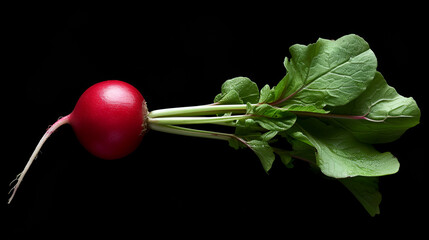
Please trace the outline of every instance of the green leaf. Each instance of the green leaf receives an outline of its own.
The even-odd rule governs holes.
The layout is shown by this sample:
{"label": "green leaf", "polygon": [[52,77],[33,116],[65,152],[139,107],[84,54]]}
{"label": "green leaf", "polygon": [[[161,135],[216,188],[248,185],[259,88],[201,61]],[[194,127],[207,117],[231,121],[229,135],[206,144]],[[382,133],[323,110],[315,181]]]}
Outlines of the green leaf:
{"label": "green leaf", "polygon": [[378,189],[378,177],[355,177],[351,178],[338,179],[345,187],[349,189],[356,198],[362,205],[367,211],[370,215],[374,217],[375,215],[380,213],[379,205],[380,205],[382,198],[381,194]]}
{"label": "green leaf", "polygon": [[250,147],[253,151],[258,157],[266,173],[270,170],[275,159],[275,156],[273,150],[266,141],[252,140],[248,142],[247,142]]}
{"label": "green leaf", "polygon": [[381,176],[396,173],[399,168],[399,163],[395,157],[389,152],[381,153],[374,149],[371,145],[359,142],[348,132],[342,129],[327,125],[319,120],[311,118],[297,122],[294,127],[296,131],[301,133],[300,138],[304,137],[317,149],[316,158],[317,164],[325,175],[336,178],[342,178],[358,176]]}
{"label": "green leaf", "polygon": [[232,89],[230,90],[224,94],[218,94],[215,98],[215,102],[219,104],[243,104],[243,102],[239,94],[236,90]]}
{"label": "green leaf", "polygon": [[254,120],[250,119],[244,119],[237,121],[236,125],[235,134],[235,135],[248,141],[253,140],[262,140],[261,137],[262,134],[260,130],[265,130],[259,126]]}
{"label": "green leaf", "polygon": [[330,112],[324,109],[317,108],[316,106],[310,105],[305,106],[303,105],[289,105],[291,106],[283,107],[283,108],[289,111],[294,112],[304,112],[317,113],[326,114]]}
{"label": "green leaf", "polygon": [[233,149],[237,150],[241,148],[245,148],[246,146],[238,140],[235,138],[230,138],[228,141],[230,147],[235,148]]}
{"label": "green leaf", "polygon": [[269,142],[271,140],[278,134],[278,131],[269,131],[267,132],[266,132],[260,136],[260,140],[263,141]]}
{"label": "green leaf", "polygon": [[281,108],[274,107],[268,104],[264,104],[256,106],[251,106],[249,103],[247,106],[247,115],[251,115],[252,119],[262,127],[268,130],[277,131],[284,131],[292,127],[296,120],[296,115],[285,109]]}
{"label": "green leaf", "polygon": [[254,103],[258,103],[259,97],[259,90],[256,84],[246,77],[238,77],[231,79],[224,82],[221,88],[221,93],[216,96],[214,100],[215,103],[226,104],[233,104]]}
{"label": "green leaf", "polygon": [[265,103],[274,101],[275,93],[274,89],[271,89],[268,84],[262,88],[260,92],[260,96],[259,103]]}
{"label": "green leaf", "polygon": [[293,161],[290,151],[288,151],[281,149],[274,149],[274,152],[279,156],[282,163],[288,168],[293,168],[292,159]]}
{"label": "green leaf", "polygon": [[314,106],[319,109],[323,109],[326,105],[333,106],[337,106],[346,104],[361,94],[374,77],[377,64],[376,58],[369,46],[361,37],[351,34],[340,38],[336,41],[323,39],[319,39],[315,44],[311,44],[307,46],[298,44],[294,45],[290,48],[291,60],[285,59],[284,63],[287,70],[287,74],[275,88],[275,101],[282,102],[287,106]]}
{"label": "green leaf", "polygon": [[[268,142],[275,137],[278,133],[278,131],[267,131],[259,126],[254,120],[250,119],[245,119],[247,120],[242,120],[238,121],[235,131],[235,135],[247,141],[254,140],[259,140]],[[261,132],[266,132],[264,133]]]}
{"label": "green leaf", "polygon": [[[352,177],[350,178],[340,178],[338,179],[344,186],[348,188],[351,192],[367,211],[371,216],[375,216],[375,215],[380,213],[379,206],[381,202],[381,195],[378,189],[378,177]],[[316,162],[315,155],[316,150],[311,143],[307,143],[302,135],[300,136],[296,130],[295,135],[296,136],[302,139],[298,140],[294,138],[288,137],[289,135],[285,136],[292,145],[294,151],[288,152],[292,155],[301,159],[305,159],[311,162]],[[291,130],[287,132],[293,132]]]}
{"label": "green leaf", "polygon": [[306,162],[316,163],[315,152],[316,154],[316,149],[312,146],[304,142],[297,140],[293,139],[289,139],[287,140],[291,143],[293,151],[290,152],[290,154],[297,158],[304,160],[308,161]]}
{"label": "green leaf", "polygon": [[420,110],[413,98],[407,98],[398,94],[396,90],[388,85],[382,75],[377,72],[373,80],[366,90],[356,99],[344,106],[333,108],[331,112],[339,114],[348,115],[366,116],[370,120],[335,119],[335,121],[350,132],[361,141],[369,143],[383,143],[393,141],[397,139],[408,129],[418,124],[420,117]]}
{"label": "green leaf", "polygon": [[[285,93],[286,95],[287,91],[286,85],[289,84],[290,80],[289,81],[290,74],[286,74],[278,84],[273,88],[274,90],[274,98],[273,102],[276,101],[280,101],[285,98]],[[289,58],[285,57],[284,62],[284,66],[286,66],[286,62],[289,60],[287,59]]]}
{"label": "green leaf", "polygon": [[275,159],[275,156],[273,150],[268,142],[276,136],[278,132],[276,131],[269,131],[262,134],[260,132],[249,128],[241,127],[236,130],[235,138],[231,138],[229,141],[229,145],[235,149],[238,149],[247,147],[251,149],[258,157],[264,169],[268,173],[269,169],[270,170]]}

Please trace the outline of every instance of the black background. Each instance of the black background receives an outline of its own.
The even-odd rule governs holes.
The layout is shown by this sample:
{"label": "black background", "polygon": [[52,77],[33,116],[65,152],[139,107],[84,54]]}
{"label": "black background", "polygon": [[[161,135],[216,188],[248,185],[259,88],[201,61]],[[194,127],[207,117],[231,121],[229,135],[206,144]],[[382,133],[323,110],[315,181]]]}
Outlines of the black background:
{"label": "black background", "polygon": [[[11,83],[11,87],[3,88],[3,97],[8,96],[3,110],[4,132],[8,142],[2,148],[1,200],[3,224],[8,230],[1,233],[13,235],[15,239],[28,234],[59,239],[67,235],[86,236],[197,236],[201,238],[215,234],[274,234],[306,236],[310,234],[339,237],[404,232],[418,234],[427,223],[427,161],[426,152],[425,93],[427,74],[417,57],[425,56],[427,37],[423,22],[428,19],[418,13],[419,6],[401,8],[391,11],[367,7],[323,10],[315,6],[257,8],[250,11],[243,7],[227,11],[212,7],[176,6],[169,10],[152,6],[136,6],[101,8],[47,5],[24,9],[17,7],[6,11],[4,34],[5,82]],[[7,185],[22,168],[48,125],[71,112],[81,93],[95,82],[111,79],[119,79],[130,83],[142,92],[150,109],[197,105],[211,102],[225,80],[238,76],[248,76],[261,87],[266,84],[274,85],[286,74],[282,62],[289,55],[288,48],[294,43],[309,44],[320,38],[335,39],[350,33],[356,33],[367,40],[378,59],[378,68],[391,86],[404,96],[414,96],[422,111],[422,124],[408,131],[399,141],[377,147],[384,151],[390,151],[400,159],[401,168],[398,174],[381,178],[380,187],[383,196],[381,215],[371,218],[355,199],[340,183],[318,176],[305,163],[297,162],[292,170],[276,162],[269,175],[265,174],[256,156],[250,151],[232,149],[224,142],[149,132],[136,152],[121,160],[105,161],[93,157],[80,146],[70,126],[64,126],[50,138],[43,148],[42,153],[31,168],[11,205],[7,205]],[[314,12],[304,11],[312,7]]]}

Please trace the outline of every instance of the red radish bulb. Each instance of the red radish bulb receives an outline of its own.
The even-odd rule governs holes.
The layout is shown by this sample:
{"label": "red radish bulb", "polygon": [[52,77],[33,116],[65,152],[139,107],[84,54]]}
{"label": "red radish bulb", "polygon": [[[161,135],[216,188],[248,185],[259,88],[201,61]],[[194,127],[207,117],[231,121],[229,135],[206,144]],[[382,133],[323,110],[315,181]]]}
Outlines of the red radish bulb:
{"label": "red radish bulb", "polygon": [[100,158],[108,160],[122,158],[135,150],[141,141],[145,131],[142,127],[147,113],[145,100],[138,90],[129,84],[121,81],[113,80],[98,83],[92,86],[83,93],[70,116],[69,122],[81,144],[91,153]]}
{"label": "red radish bulb", "polygon": [[129,84],[118,80],[108,80],[93,85],[84,92],[79,99],[72,113],[60,119],[50,127],[39,142],[24,169],[22,173],[18,174],[9,203],[11,202],[17,190],[25,175],[44,143],[57,128],[65,124],[70,124],[81,144],[92,154],[102,159],[112,160],[124,157],[134,151],[138,146],[147,130],[147,115],[148,113],[146,103],[142,95],[136,88]]}

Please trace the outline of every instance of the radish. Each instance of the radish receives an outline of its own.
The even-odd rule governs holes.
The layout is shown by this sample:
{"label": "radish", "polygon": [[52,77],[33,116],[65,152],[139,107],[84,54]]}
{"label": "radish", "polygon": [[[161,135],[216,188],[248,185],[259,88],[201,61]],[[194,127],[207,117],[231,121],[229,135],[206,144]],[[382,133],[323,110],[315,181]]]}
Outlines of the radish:
{"label": "radish", "polygon": [[141,141],[147,129],[145,120],[147,113],[146,103],[143,97],[138,90],[128,83],[116,80],[111,80],[95,84],[83,93],[79,99],[73,111],[64,121],[68,120],[81,144],[91,153],[100,158],[109,160],[122,158],[135,150]]}
{"label": "radish", "polygon": [[[419,123],[420,111],[414,99],[401,96],[388,84],[380,73],[376,71],[377,63],[376,57],[364,40],[357,35],[351,34],[336,40],[319,39],[316,43],[308,46],[296,45],[291,47],[291,58],[284,61],[287,72],[284,78],[272,89],[268,84],[259,89],[256,83],[245,77],[238,77],[225,81],[221,88],[221,92],[214,98],[214,103],[205,105],[154,110],[149,113],[145,100],[138,90],[129,84],[118,80],[109,80],[95,84],[85,91],[79,99],[72,113],[60,119],[49,128],[39,142],[22,172],[17,175],[15,186],[11,190],[10,203],[29,168],[43,145],[52,133],[65,124],[70,124],[81,144],[92,154],[100,158],[109,160],[122,158],[136,149],[149,129],[174,134],[228,141],[229,145],[235,149],[249,148],[256,154],[266,172],[270,170],[277,155],[286,167],[291,168],[293,160],[302,160],[320,169],[321,173],[329,177],[336,178],[352,192],[372,217],[378,213],[381,195],[378,191],[378,177],[396,173],[399,168],[399,162],[390,152],[380,153],[370,144],[391,142],[397,139],[408,129]],[[183,125],[214,124],[231,127],[232,131],[228,132],[210,131],[181,126]],[[281,146],[285,141],[289,143],[287,147]]]}
{"label": "radish", "polygon": [[145,100],[139,91],[131,85],[122,81],[116,80],[108,80],[96,84],[87,89],[79,99],[72,113],[60,119],[49,128],[40,140],[23,171],[18,176],[16,184],[13,188],[13,192],[9,200],[11,202],[19,186],[32,163],[43,145],[53,132],[54,132],[61,126],[65,124],[70,124],[81,144],[91,153],[99,158],[109,160],[122,158],[134,151],[138,146],[147,130],[147,109]]}

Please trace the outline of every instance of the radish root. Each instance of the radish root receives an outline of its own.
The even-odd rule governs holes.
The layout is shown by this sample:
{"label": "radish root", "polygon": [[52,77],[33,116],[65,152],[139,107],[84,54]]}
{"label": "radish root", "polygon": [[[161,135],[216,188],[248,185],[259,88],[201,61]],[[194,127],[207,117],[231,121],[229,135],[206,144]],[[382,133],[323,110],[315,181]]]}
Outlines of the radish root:
{"label": "radish root", "polygon": [[15,182],[17,183],[13,186],[9,192],[9,195],[12,191],[12,194],[8,200],[8,204],[10,204],[14,197],[18,188],[23,180],[24,177],[33,162],[37,157],[37,156],[40,151],[40,150],[43,145],[53,132],[54,132],[61,126],[65,124],[68,124],[69,122],[70,115],[68,115],[62,118],[61,118],[57,121],[51,126],[49,127],[43,136],[40,140],[32,154],[23,171],[16,176],[16,178],[9,184],[11,185]]}

